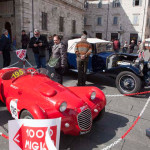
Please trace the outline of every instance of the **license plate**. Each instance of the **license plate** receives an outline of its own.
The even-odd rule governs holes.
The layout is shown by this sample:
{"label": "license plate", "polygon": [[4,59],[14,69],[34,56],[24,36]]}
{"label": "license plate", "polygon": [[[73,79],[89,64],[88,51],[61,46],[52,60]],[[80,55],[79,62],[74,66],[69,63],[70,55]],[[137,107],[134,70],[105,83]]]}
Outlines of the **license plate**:
{"label": "license plate", "polygon": [[81,130],[80,135],[86,134],[90,132],[90,130],[86,131],[82,131]]}

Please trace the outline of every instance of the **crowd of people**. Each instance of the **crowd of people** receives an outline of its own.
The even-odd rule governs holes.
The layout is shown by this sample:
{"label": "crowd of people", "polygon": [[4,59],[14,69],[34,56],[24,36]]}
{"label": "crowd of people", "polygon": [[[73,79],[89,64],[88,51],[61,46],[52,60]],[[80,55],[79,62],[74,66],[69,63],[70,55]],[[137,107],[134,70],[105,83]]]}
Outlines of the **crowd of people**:
{"label": "crowd of people", "polygon": [[[31,48],[33,52],[35,61],[37,68],[49,68],[51,74],[51,78],[57,82],[61,84],[63,83],[63,74],[65,73],[67,66],[67,48],[65,44],[61,42],[61,37],[55,34],[53,36],[49,34],[48,40],[49,38],[48,42],[46,37],[40,34],[40,30],[36,29],[34,31],[34,36],[30,39],[25,30],[22,30],[21,41],[22,47],[20,48],[24,49]],[[81,40],[77,45],[75,49],[75,52],[77,56],[77,64],[79,72],[77,85],[79,86],[83,86],[85,85],[86,77],[87,63],[88,65],[88,58],[92,50],[90,44],[86,41],[87,37],[87,32],[83,31],[81,38]],[[10,50],[11,52],[11,41],[9,35],[8,30],[4,29],[0,40],[0,54],[2,54],[3,58],[3,67],[7,67],[10,65],[11,61]],[[49,56],[49,60],[48,65],[47,67],[46,54],[46,50],[48,50]],[[26,55],[26,59],[28,59],[28,55]],[[82,69],[84,70],[82,73]]]}
{"label": "crowd of people", "polygon": [[[67,66],[67,48],[65,44],[61,42],[61,37],[55,34],[53,36],[51,35],[48,36],[48,42],[46,37],[42,35],[41,35],[39,30],[35,29],[34,32],[34,36],[30,39],[25,30],[22,30],[21,41],[22,45],[22,49],[27,49],[28,47],[32,49],[33,51],[35,61],[37,68],[47,68],[46,54],[46,50],[48,50],[49,60],[49,65],[51,73],[51,78],[60,83],[61,84],[63,83],[63,79],[62,77],[66,70]],[[77,86],[84,86],[86,81],[86,75],[89,58],[90,55],[92,51],[92,47],[91,47],[90,43],[87,42],[87,32],[83,30],[81,37],[81,41],[78,42],[75,47],[75,51],[77,63],[78,75],[78,81]],[[8,30],[4,29],[2,33],[2,36],[0,40],[0,52],[3,56],[3,67],[6,67],[10,65],[11,59],[10,55],[11,47],[10,34],[9,36]],[[121,46],[120,42],[118,39],[114,39],[116,40],[113,40],[113,48],[115,52],[116,53],[120,52],[127,53],[133,53],[135,48],[135,41],[133,40],[132,39],[129,45],[126,40],[122,46]],[[143,42],[139,41],[138,44],[138,49],[141,50],[143,49]],[[28,59],[28,56],[26,56],[26,59]]]}
{"label": "crowd of people", "polygon": [[[113,48],[116,53],[122,52],[123,53],[130,53],[128,54],[134,53],[134,51],[135,49],[140,50],[142,50],[144,48],[143,45],[144,41],[145,43],[144,39],[142,43],[142,41],[138,41],[137,45],[134,40],[130,40],[132,41],[128,44],[128,43],[126,40],[121,47],[121,45],[119,39],[116,38],[115,40],[112,40],[113,44]],[[136,47],[138,48],[135,48]]]}

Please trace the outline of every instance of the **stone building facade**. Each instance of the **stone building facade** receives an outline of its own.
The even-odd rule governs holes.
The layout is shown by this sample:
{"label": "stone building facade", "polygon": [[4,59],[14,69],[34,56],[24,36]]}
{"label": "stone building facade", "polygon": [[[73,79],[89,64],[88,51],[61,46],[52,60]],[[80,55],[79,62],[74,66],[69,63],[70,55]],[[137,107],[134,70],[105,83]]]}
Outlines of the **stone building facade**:
{"label": "stone building facade", "polygon": [[115,38],[119,38],[122,44],[126,40],[129,44],[132,39],[134,39],[136,43],[137,41],[142,40],[149,37],[150,35],[150,0],[87,0],[85,19],[84,17],[85,28],[88,32],[90,37],[96,37],[104,39],[111,40]]}
{"label": "stone building facade", "polygon": [[0,3],[0,31],[4,28],[8,29],[11,36],[12,42],[15,38],[19,46],[20,44],[21,30],[25,29],[28,34],[29,32],[31,37],[33,34],[33,30],[36,28],[40,30],[42,35],[43,34],[47,36],[47,35],[52,34],[50,35],[57,34],[61,35],[65,38],[78,34],[82,34],[81,33],[84,28],[84,4],[85,0],[1,0]]}

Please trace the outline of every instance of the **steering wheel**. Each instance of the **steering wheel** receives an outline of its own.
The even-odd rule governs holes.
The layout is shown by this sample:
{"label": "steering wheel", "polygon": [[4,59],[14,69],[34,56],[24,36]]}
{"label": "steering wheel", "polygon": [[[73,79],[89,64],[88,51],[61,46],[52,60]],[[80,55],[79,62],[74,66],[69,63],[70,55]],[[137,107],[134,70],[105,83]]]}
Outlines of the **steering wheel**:
{"label": "steering wheel", "polygon": [[34,68],[28,68],[27,70],[26,68],[27,73],[31,73],[32,75],[38,71]]}

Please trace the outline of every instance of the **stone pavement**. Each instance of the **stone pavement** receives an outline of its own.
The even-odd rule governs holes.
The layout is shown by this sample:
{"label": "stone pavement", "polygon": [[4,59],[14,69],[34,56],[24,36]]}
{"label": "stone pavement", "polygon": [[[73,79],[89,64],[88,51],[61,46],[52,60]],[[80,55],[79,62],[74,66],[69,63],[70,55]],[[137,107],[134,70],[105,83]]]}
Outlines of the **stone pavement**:
{"label": "stone pavement", "polygon": [[[113,97],[106,97],[107,99],[106,112],[103,118],[97,122],[94,123],[91,132],[85,135],[79,136],[73,136],[61,134],[60,141],[60,150],[100,150],[105,147],[112,143],[123,135],[135,121],[146,102],[150,95],[149,93],[144,95],[135,96]],[[150,150],[150,139],[146,135],[145,130],[150,127],[150,104],[149,104],[141,119],[139,120],[137,124],[126,137],[122,142],[110,149],[112,150]],[[87,85],[90,86],[96,86],[102,90],[106,95],[113,95],[120,94],[116,88],[114,81],[110,78],[108,78],[98,74],[94,75],[89,75]],[[8,135],[8,128],[7,126],[8,120],[12,119],[11,116],[6,109],[4,105],[0,103],[0,131]],[[73,73],[68,73],[64,78],[64,86],[75,86],[77,81],[77,74]],[[8,141],[1,137],[0,138],[0,150],[8,150]],[[29,53],[29,61],[34,65],[35,65],[32,51],[28,51]],[[14,53],[12,51],[12,63],[16,62],[17,59]],[[2,61],[1,55],[0,60]],[[149,90],[148,88],[144,91]],[[1,61],[0,66],[2,66]]]}

